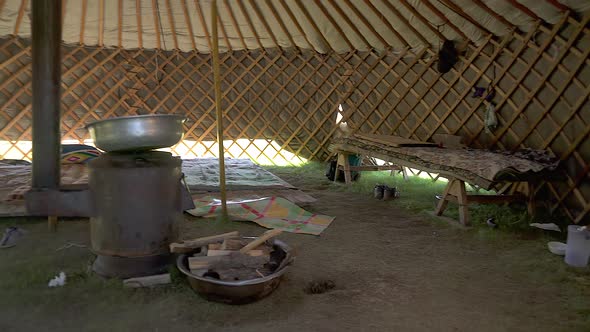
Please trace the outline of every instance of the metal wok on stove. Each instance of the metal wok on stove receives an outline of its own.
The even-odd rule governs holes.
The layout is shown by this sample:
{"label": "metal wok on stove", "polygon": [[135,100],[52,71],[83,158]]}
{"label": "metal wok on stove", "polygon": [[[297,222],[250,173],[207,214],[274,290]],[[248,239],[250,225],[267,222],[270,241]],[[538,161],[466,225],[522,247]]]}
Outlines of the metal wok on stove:
{"label": "metal wok on stove", "polygon": [[169,147],[177,143],[182,139],[184,134],[183,127],[186,118],[179,115],[158,115],[145,115],[121,117],[98,121],[91,123],[86,126],[97,148],[109,152],[118,152],[143,151],[161,148]]}

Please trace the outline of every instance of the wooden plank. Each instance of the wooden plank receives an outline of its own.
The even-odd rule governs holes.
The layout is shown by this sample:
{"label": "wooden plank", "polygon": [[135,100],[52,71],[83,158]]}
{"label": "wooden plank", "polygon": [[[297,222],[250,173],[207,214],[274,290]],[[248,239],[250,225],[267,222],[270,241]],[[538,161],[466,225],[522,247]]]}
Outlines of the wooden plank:
{"label": "wooden plank", "polygon": [[[340,163],[340,159],[342,159],[342,164],[344,175],[345,180],[345,184],[349,185],[352,184],[352,176],[350,166],[350,162],[349,155],[345,154],[341,154],[340,156],[339,154],[339,159],[338,163]],[[337,176],[335,174],[335,181]]]}
{"label": "wooden plank", "polygon": [[[460,76],[465,72],[468,67],[467,65],[464,65],[458,72],[455,76],[447,86],[444,92],[437,97],[435,101],[430,105],[431,109],[434,109],[444,98],[448,94],[451,89],[450,87],[454,85],[456,81],[458,81]],[[472,54],[468,59],[464,59],[461,61],[467,64],[471,63],[476,60],[477,56],[484,48],[491,37],[490,34],[484,43],[477,47],[477,51]],[[412,129],[410,133],[410,137],[415,134],[416,130],[421,126],[426,118],[434,113],[429,112],[425,112],[423,116],[420,117],[416,124]],[[443,123],[445,118],[452,112],[447,111],[445,115],[443,120],[439,119],[438,124]],[[434,131],[430,131],[430,133],[426,139],[430,138]],[[465,95],[468,91],[464,91]],[[498,53],[500,51],[495,51]]]}
{"label": "wooden plank", "polygon": [[[434,29],[431,23],[419,12],[410,4],[409,5],[408,0],[399,0],[400,3],[417,18],[421,21],[421,23],[425,26],[433,33],[438,36],[439,40],[443,41],[446,39],[438,29]],[[384,0],[384,2],[389,3],[389,0]]]}
{"label": "wooden plank", "polygon": [[263,50],[265,49],[261,42],[259,35],[254,26],[251,18],[244,6],[243,1],[237,1],[238,7],[240,10],[243,16],[246,20],[248,26],[250,30],[254,36],[256,41],[259,46],[260,49]]}
{"label": "wooden plank", "polygon": [[[401,166],[395,165],[380,165],[382,166],[374,165],[366,165],[364,166],[350,166],[349,169],[351,171],[374,171],[395,170],[401,170],[402,168]],[[342,170],[344,169],[343,166],[339,166],[339,169]]]}
{"label": "wooden plank", "polygon": [[54,232],[58,231],[57,230],[58,224],[58,217],[56,216],[48,216],[48,227],[49,231]]}
{"label": "wooden plank", "polygon": [[510,4],[533,19],[536,20],[541,20],[538,16],[527,7],[521,4],[516,0],[507,0]]}
{"label": "wooden plank", "polygon": [[203,246],[205,246],[211,243],[222,242],[229,238],[234,238],[239,237],[238,231],[234,231],[227,233],[205,237],[187,240],[181,242],[171,243],[169,247],[172,253],[184,253],[192,251]]}
{"label": "wooden plank", "polygon": [[267,6],[270,10],[275,20],[279,25],[285,36],[287,36],[292,47],[296,48],[297,46],[291,34],[290,33],[281,17],[273,4],[274,0],[265,0],[265,2]]}
{"label": "wooden plank", "polygon": [[122,28],[123,20],[123,0],[118,0],[118,7],[117,14],[118,12],[117,27],[117,45],[118,47],[122,47],[122,36],[123,26]]}
{"label": "wooden plank", "polygon": [[141,277],[131,278],[123,280],[124,287],[129,288],[154,287],[153,286],[169,284],[171,283],[171,277],[169,273],[164,274],[156,275]]}
{"label": "wooden plank", "polygon": [[209,268],[211,265],[215,263],[223,260],[228,258],[228,256],[198,256],[196,257],[189,257],[188,260],[188,264],[190,271],[194,270],[205,269]]}
{"label": "wooden plank", "polygon": [[[562,50],[558,56],[558,60],[545,69],[544,75],[542,78],[541,84],[537,84],[535,88],[526,96],[524,100],[519,103],[520,107],[514,112],[512,117],[495,133],[490,145],[493,146],[500,140],[503,135],[520,116],[522,112],[528,105],[530,101],[540,90],[543,85],[542,82],[548,79],[557,67],[557,63],[563,59],[567,53],[567,48],[573,44],[577,39],[578,35],[582,32],[583,28],[579,27],[573,31],[571,35],[568,39],[568,44]],[[541,55],[538,52],[535,56],[534,61],[529,62],[529,66],[524,71],[523,75],[519,81],[515,83],[513,87],[508,94],[508,99],[518,86],[526,77],[526,73],[528,73],[529,69],[533,67]],[[550,45],[553,35],[557,34],[560,30],[553,29],[550,37],[542,44],[542,52]],[[584,19],[584,25],[590,21],[590,15]]]}
{"label": "wooden plank", "polygon": [[442,196],[437,205],[435,209],[434,214],[437,216],[441,216],[446,209],[446,208],[448,204],[448,198],[451,192],[451,189],[453,185],[452,179],[450,179],[443,192]]}
{"label": "wooden plank", "polygon": [[142,21],[141,0],[136,0],[136,13],[138,40],[138,46],[141,50],[143,48],[142,23]]}
{"label": "wooden plank", "polygon": [[336,30],[339,34],[340,38],[341,38],[345,41],[347,45],[350,50],[354,50],[356,48],[355,47],[349,39],[342,29],[334,19],[330,13],[326,9],[322,4],[320,0],[314,0],[315,3],[317,7],[321,10],[324,15]]}
{"label": "wooden plank", "polygon": [[282,52],[282,47],[280,46],[276,37],[272,30],[268,24],[264,15],[263,16],[260,10],[260,9],[255,1],[251,0],[249,0],[249,4],[253,9],[259,22],[263,23],[262,24],[266,30],[267,34],[268,34],[275,45],[275,47],[279,48]]}
{"label": "wooden plank", "polygon": [[299,22],[290,8],[286,3],[285,0],[279,0],[279,2],[289,17],[291,23],[293,23],[298,31],[304,38],[309,49],[311,50],[315,50],[315,49],[309,40],[306,33],[305,32]]}
{"label": "wooden plank", "polygon": [[229,5],[228,0],[224,0],[224,4],[229,17],[233,27],[236,32],[237,33],[242,45],[243,49],[248,49],[247,45],[246,44],[241,30],[236,20],[235,15],[233,11],[232,6]]}
{"label": "wooden plank", "polygon": [[15,21],[15,25],[13,31],[13,35],[18,35],[24,14],[27,6],[28,0],[21,0],[16,20]]}
{"label": "wooden plank", "polygon": [[99,25],[98,32],[98,45],[100,46],[104,46],[104,0],[99,0],[99,17],[98,21]]}
{"label": "wooden plank", "polygon": [[197,50],[196,44],[195,41],[195,36],[193,30],[191,19],[190,19],[188,7],[186,1],[188,0],[181,0],[181,3],[186,24],[188,31],[188,35],[190,39],[192,48],[193,50]]}
{"label": "wooden plank", "polygon": [[87,10],[87,1],[89,0],[82,0],[82,12],[80,18],[80,27],[79,42],[81,45],[84,44],[85,26]]}
{"label": "wooden plank", "polygon": [[372,48],[371,44],[369,42],[366,38],[363,33],[361,33],[357,27],[357,26],[356,22],[352,22],[352,21],[348,15],[344,12],[338,4],[338,1],[331,1],[329,2],[328,2],[336,11],[340,16],[348,25],[355,33],[363,43],[365,47],[366,50],[371,50]]}
{"label": "wooden plank", "polygon": [[[371,71],[377,66],[377,62],[367,70],[365,70],[360,79],[356,80],[354,85],[342,96],[343,99],[347,100],[366,78]],[[396,75],[396,81],[391,84],[389,90],[390,92],[401,78],[409,69],[412,66],[419,61],[419,58],[429,50],[425,48],[418,54],[414,58],[410,65],[406,66],[406,70],[401,74]],[[337,130],[338,126],[334,126],[326,136],[326,138],[321,142],[319,147],[313,152],[312,157],[314,157],[322,147],[324,147],[327,142]],[[385,71],[377,78],[377,83],[373,83],[368,92],[364,94],[358,104],[362,103],[372,91],[387,74],[389,72]],[[398,55],[395,62],[387,67],[391,71],[402,57],[406,56],[407,50],[406,48],[402,53]],[[345,122],[349,120],[357,106],[356,104],[350,111],[345,113],[341,122]],[[376,131],[379,126],[385,121],[385,118],[392,113],[395,106],[391,106],[391,112],[386,116],[382,117],[381,121],[372,129]],[[370,116],[369,112],[363,116],[361,122],[364,122]],[[360,127],[360,125],[352,130],[350,134],[354,134]],[[394,105],[397,105],[403,98],[399,97]],[[384,54],[379,57],[379,62],[384,58]],[[429,61],[435,61],[432,57]],[[382,98],[378,101],[381,102]],[[394,128],[391,132],[395,130]]]}
{"label": "wooden plank", "polygon": [[507,27],[509,29],[516,29],[515,25],[510,22],[505,18],[501,15],[500,15],[491,8],[486,5],[482,0],[473,0],[474,3],[483,10],[490,15],[491,15],[497,20]]}
{"label": "wooden plank", "polygon": [[[227,256],[237,252],[236,250],[232,250],[212,249],[208,249],[207,254],[207,256]],[[259,249],[255,250],[254,249],[249,251],[246,254],[253,257],[263,256],[264,255],[264,251]]]}
{"label": "wooden plank", "polygon": [[[405,47],[412,47],[406,39],[398,32],[378,9],[372,4],[370,0],[364,0],[365,5],[377,16],[380,18],[382,23],[389,28],[390,31],[402,42]],[[424,39],[422,35],[418,33],[408,21],[391,5],[388,1],[384,1],[384,3],[389,5],[388,8],[391,12],[393,12],[397,19],[402,22],[422,41],[425,46],[430,44]]]}
{"label": "wooden plank", "polygon": [[467,196],[465,188],[465,183],[460,180],[454,180],[455,184],[454,185],[455,189],[453,194],[457,197],[459,206],[459,221],[465,226],[470,226],[470,218],[468,206]]}
{"label": "wooden plank", "polygon": [[[492,84],[495,84],[499,80],[506,74],[509,74],[509,69],[520,54],[526,50],[526,41],[530,40],[534,36],[538,22],[526,35],[524,38],[525,39],[514,52],[514,54],[506,64],[502,66],[498,76],[495,83],[491,80],[488,81]],[[478,110],[482,103],[484,103],[484,99],[480,99],[470,107],[467,116],[463,117],[457,126],[455,130],[451,131],[452,134],[456,134],[467,122],[472,116]],[[471,141],[478,135],[473,135],[468,139],[466,144],[469,145],[473,142]],[[497,92],[502,91],[496,84],[495,88]],[[518,33],[513,32],[513,36],[518,36]],[[496,61],[490,58],[490,61]],[[505,99],[505,97],[501,97]],[[496,65],[495,63],[492,64]],[[495,104],[499,105],[498,103]]]}
{"label": "wooden plank", "polygon": [[166,0],[165,3],[166,5],[169,22],[170,28],[171,33],[173,38],[174,48],[178,50],[179,48],[177,36],[174,19],[172,11],[172,7],[170,1],[171,0]]}
{"label": "wooden plank", "polygon": [[224,141],[223,137],[224,133],[223,119],[222,98],[221,81],[222,79],[220,70],[219,47],[219,40],[217,32],[218,20],[217,1],[213,0],[211,4],[212,40],[213,49],[211,54],[213,66],[214,86],[215,101],[217,138],[218,151],[219,169],[220,196],[222,213],[221,217],[224,221],[228,219],[227,202],[226,184],[224,148]]}
{"label": "wooden plank", "polygon": [[243,254],[247,254],[253,249],[261,245],[268,240],[281,234],[283,230],[277,229],[273,229],[264,233],[260,236],[239,250],[239,252]]}
{"label": "wooden plank", "polygon": [[301,2],[301,0],[293,0],[299,9],[303,14],[309,24],[313,29],[316,33],[316,34],[320,39],[321,43],[323,44],[321,49],[317,49],[316,47],[311,48],[320,53],[328,53],[322,49],[327,48],[329,52],[330,51],[334,51],[333,47],[325,37],[306,8]]}
{"label": "wooden plank", "polygon": [[[467,203],[489,204],[497,204],[513,202],[523,202],[527,201],[527,197],[521,194],[505,195],[485,195],[467,194]],[[459,203],[458,198],[454,196],[448,196],[447,200],[454,203]]]}
{"label": "wooden plank", "polygon": [[[467,95],[471,90],[471,86],[477,83],[483,74],[494,61],[487,63],[481,71],[470,83],[470,89],[465,89],[457,96],[455,103],[451,107],[447,107],[447,110],[439,120],[437,126],[428,132],[426,139],[430,139],[434,135],[436,131],[446,120],[460,104],[460,103]],[[466,63],[453,80],[448,85],[444,93],[440,95],[432,109],[443,100],[446,95],[450,92],[452,87],[463,74],[468,67],[475,61],[475,58],[471,58]],[[501,46],[495,49],[491,57],[493,59],[501,55],[503,47],[509,43],[510,37],[505,37],[502,41]],[[414,133],[418,127],[417,125],[411,133]],[[480,45],[479,50],[484,49]],[[420,123],[422,123],[425,119],[424,117]]]}
{"label": "wooden plank", "polygon": [[[373,35],[379,40],[379,42],[383,44],[383,49],[387,49],[391,46],[375,29],[371,23],[368,20],[350,0],[344,0],[347,6],[353,11],[356,16],[371,33]],[[398,36],[399,41],[405,46],[403,47],[408,47],[408,45],[402,37],[400,40]]]}
{"label": "wooden plank", "polygon": [[200,23],[204,33],[205,33],[206,41],[210,50],[212,50],[213,46],[212,45],[211,38],[206,22],[201,5],[201,1],[199,0],[194,0],[196,9],[197,9],[197,14],[199,18]]}
{"label": "wooden plank", "polygon": [[454,3],[452,0],[439,0],[440,2],[444,2],[445,5],[457,14],[469,22],[481,31],[482,31],[484,35],[488,35],[492,34],[489,30],[468,14],[462,10],[462,8]]}
{"label": "wooden plank", "polygon": [[434,143],[420,141],[401,137],[397,136],[385,135],[372,134],[362,133],[356,133],[354,136],[371,141],[372,142],[383,144],[394,147],[438,147],[438,144]]}
{"label": "wooden plank", "polygon": [[231,52],[233,51],[233,47],[231,43],[230,42],[228,35],[226,31],[225,25],[223,22],[222,17],[224,16],[218,16],[218,28],[221,32],[221,34],[224,40],[226,46],[227,52]]}
{"label": "wooden plank", "polygon": [[161,37],[163,37],[164,36],[160,36],[160,27],[159,12],[157,0],[152,0],[152,12],[154,23],[154,33],[156,37],[156,45],[158,49],[161,49]]}

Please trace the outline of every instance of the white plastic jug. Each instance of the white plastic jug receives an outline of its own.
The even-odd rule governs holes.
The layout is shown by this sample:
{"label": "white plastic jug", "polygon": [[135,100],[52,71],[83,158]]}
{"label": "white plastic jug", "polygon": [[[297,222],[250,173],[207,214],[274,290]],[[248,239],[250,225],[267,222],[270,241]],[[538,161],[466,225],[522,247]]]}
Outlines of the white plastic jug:
{"label": "white plastic jug", "polygon": [[567,244],[565,257],[565,261],[568,265],[576,267],[587,267],[590,257],[590,230],[586,227],[574,225],[568,226]]}

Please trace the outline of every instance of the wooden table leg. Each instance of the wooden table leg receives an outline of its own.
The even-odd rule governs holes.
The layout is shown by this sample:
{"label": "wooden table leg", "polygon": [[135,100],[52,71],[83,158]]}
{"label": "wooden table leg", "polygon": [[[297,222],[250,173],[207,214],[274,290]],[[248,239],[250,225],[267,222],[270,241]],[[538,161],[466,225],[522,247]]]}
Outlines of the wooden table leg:
{"label": "wooden table leg", "polygon": [[401,167],[401,171],[403,179],[405,180],[409,179],[408,178],[406,167],[402,166],[399,167]]}
{"label": "wooden table leg", "polygon": [[56,216],[48,216],[48,229],[53,232],[57,231],[58,219],[58,217]]}
{"label": "wooden table leg", "polygon": [[349,185],[350,184],[352,183],[352,176],[350,168],[349,156],[348,155],[344,155],[343,166],[344,166],[344,170],[345,184]]}
{"label": "wooden table leg", "polygon": [[442,197],[438,203],[436,208],[435,211],[435,215],[439,216],[442,215],[448,204],[447,198],[450,192],[452,185],[452,181],[450,180],[444,190]]}
{"label": "wooden table leg", "polygon": [[527,211],[529,215],[530,216],[534,216],[536,212],[536,208],[535,191],[536,189],[534,184],[528,181],[527,186]]}
{"label": "wooden table leg", "polygon": [[336,157],[336,166],[334,176],[333,182],[337,182],[338,177],[339,173],[340,159],[341,153],[338,153]]}
{"label": "wooden table leg", "polygon": [[448,204],[448,197],[451,195],[456,197],[459,205],[459,220],[463,225],[467,226],[470,224],[470,220],[468,206],[468,200],[466,192],[465,185],[464,181],[459,180],[455,179],[449,179],[448,183],[444,190],[442,197],[437,206],[435,210],[435,215],[439,216],[442,215]]}
{"label": "wooden table leg", "polygon": [[458,198],[459,210],[459,219],[461,223],[465,226],[470,225],[470,220],[468,206],[468,201],[464,181],[459,180],[455,180],[455,190],[454,195]]}
{"label": "wooden table leg", "polygon": [[351,184],[352,182],[352,176],[350,168],[349,155],[350,154],[339,152],[337,158],[336,173],[334,178],[334,182],[336,182],[338,177],[339,167],[339,166],[343,166],[343,171],[346,185],[347,184]]}

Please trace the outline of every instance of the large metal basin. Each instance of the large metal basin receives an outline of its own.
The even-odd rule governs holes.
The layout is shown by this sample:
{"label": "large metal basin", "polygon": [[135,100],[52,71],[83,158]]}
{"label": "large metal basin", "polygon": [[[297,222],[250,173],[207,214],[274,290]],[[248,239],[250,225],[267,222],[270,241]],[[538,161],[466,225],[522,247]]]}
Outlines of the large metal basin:
{"label": "large metal basin", "polygon": [[283,275],[288,269],[294,259],[291,248],[286,244],[279,240],[275,239],[267,242],[267,243],[276,245],[283,249],[288,255],[283,259],[287,261],[274,273],[262,278],[239,281],[225,281],[193,275],[188,268],[188,259],[189,255],[184,254],[179,256],[177,260],[177,266],[180,271],[187,276],[190,285],[193,290],[206,299],[212,301],[230,304],[247,304],[258,300],[267,296],[277,288]]}
{"label": "large metal basin", "polygon": [[184,135],[183,126],[186,117],[175,115],[141,115],[135,116],[121,117],[98,121],[91,123],[86,126],[97,148],[108,152],[139,151],[163,148],[172,146],[180,141]]}

